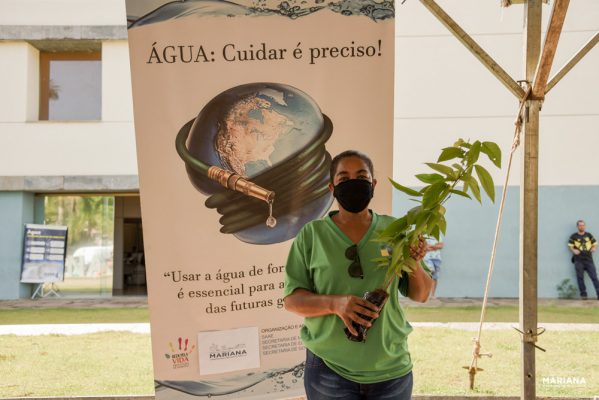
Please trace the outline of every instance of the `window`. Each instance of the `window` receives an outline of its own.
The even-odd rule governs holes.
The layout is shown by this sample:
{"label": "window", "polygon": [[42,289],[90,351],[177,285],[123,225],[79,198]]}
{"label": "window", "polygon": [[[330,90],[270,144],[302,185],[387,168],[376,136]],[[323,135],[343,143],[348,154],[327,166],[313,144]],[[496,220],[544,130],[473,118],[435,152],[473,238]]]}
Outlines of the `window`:
{"label": "window", "polygon": [[40,56],[40,120],[101,120],[101,56],[100,52],[86,53],[51,53],[43,52]]}
{"label": "window", "polygon": [[114,227],[114,196],[45,196],[44,209],[44,223],[50,225],[64,225],[68,227],[67,252],[63,282],[58,282],[57,285],[61,293],[66,296],[111,296],[113,281],[113,249]]}

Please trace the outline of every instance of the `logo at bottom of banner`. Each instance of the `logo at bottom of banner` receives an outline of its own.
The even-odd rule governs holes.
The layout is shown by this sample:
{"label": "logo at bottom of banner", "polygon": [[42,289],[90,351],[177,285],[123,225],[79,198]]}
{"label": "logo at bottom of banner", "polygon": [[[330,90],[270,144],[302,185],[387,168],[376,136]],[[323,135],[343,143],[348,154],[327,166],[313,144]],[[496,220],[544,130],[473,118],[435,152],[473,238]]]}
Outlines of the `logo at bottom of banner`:
{"label": "logo at bottom of banner", "polygon": [[249,327],[226,330],[212,331],[207,331],[198,333],[198,351],[200,375],[206,375],[238,371],[260,367],[259,338],[259,331],[258,327]]}
{"label": "logo at bottom of banner", "polygon": [[170,352],[165,352],[165,358],[172,363],[172,368],[175,369],[186,368],[190,366],[189,358],[195,349],[195,345],[190,345],[188,338],[178,337],[175,343],[171,342],[168,343]]}

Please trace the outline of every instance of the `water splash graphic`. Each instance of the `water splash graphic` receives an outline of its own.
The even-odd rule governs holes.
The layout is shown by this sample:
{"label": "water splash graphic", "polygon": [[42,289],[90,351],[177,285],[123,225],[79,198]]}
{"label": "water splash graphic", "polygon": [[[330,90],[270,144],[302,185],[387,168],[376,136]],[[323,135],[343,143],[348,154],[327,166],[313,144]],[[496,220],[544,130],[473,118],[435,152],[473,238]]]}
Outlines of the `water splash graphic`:
{"label": "water splash graphic", "polygon": [[194,16],[199,17],[213,16],[226,17],[249,16],[266,16],[277,15],[295,19],[306,16],[324,9],[347,16],[365,16],[374,21],[378,21],[393,18],[395,13],[394,1],[390,0],[377,1],[373,0],[342,0],[338,1],[314,0],[289,0],[273,2],[267,2],[267,0],[254,0],[248,5],[239,4],[226,1],[212,0],[184,0],[182,1],[172,1],[161,6],[141,17],[128,17],[130,24],[128,28],[132,28],[164,21]]}
{"label": "water splash graphic", "polygon": [[288,390],[297,385],[302,386],[301,379],[303,376],[305,363],[303,362],[291,368],[281,369],[276,369],[269,371],[253,373],[225,378],[215,381],[206,380],[204,381],[155,381],[156,392],[167,389],[171,389],[194,396],[204,396],[208,397],[217,396],[224,396],[238,393],[242,391],[254,392],[256,385],[262,383],[262,390],[258,391],[262,394],[281,392]]}

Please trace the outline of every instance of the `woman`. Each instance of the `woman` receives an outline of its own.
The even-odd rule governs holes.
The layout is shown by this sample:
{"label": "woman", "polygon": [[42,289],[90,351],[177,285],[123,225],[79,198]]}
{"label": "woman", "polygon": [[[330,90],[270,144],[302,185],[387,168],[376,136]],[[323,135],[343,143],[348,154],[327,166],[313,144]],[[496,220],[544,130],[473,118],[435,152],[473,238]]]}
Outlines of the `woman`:
{"label": "woman", "polygon": [[[411,274],[394,280],[387,291],[391,294],[382,309],[363,299],[363,294],[383,285],[386,269],[376,267],[373,259],[388,255],[386,244],[372,240],[395,219],[391,217],[377,214],[367,208],[376,186],[372,161],[360,152],[349,150],[338,155],[332,160],[329,186],[339,205],[339,210],[329,213],[324,219],[310,222],[298,234],[291,248],[286,267],[284,296],[286,309],[306,318],[300,334],[307,350],[304,380],[308,400],[335,399],[410,399],[412,390],[412,363],[407,347],[407,336],[412,329],[406,320],[396,294],[398,290],[414,301],[426,302],[433,282],[421,266]],[[344,327],[357,336],[353,322],[369,328],[366,342],[349,341],[344,332]],[[422,241],[418,249],[412,249],[412,256],[419,262],[426,252]],[[362,317],[372,318],[372,323]]]}

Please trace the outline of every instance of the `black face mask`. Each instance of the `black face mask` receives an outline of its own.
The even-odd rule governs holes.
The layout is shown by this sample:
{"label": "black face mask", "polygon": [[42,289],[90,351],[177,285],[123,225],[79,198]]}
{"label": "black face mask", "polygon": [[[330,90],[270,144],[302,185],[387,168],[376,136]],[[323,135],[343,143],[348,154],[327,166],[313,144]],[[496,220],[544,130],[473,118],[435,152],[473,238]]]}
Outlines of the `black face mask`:
{"label": "black face mask", "polygon": [[373,195],[373,183],[363,179],[352,179],[340,183],[335,186],[333,194],[341,206],[346,210],[352,213],[358,213],[367,207]]}

